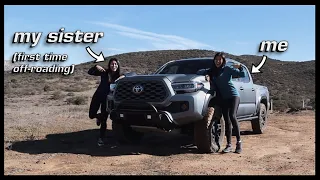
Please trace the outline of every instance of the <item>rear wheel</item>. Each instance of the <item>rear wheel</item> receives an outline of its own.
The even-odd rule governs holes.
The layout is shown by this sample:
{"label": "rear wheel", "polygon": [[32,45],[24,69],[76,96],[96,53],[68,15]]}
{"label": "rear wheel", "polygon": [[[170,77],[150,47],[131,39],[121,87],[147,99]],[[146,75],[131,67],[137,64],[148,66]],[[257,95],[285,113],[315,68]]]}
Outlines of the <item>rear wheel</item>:
{"label": "rear wheel", "polygon": [[215,108],[211,107],[209,107],[206,115],[202,120],[195,123],[194,128],[194,138],[195,144],[200,152],[205,153],[211,153],[218,152],[223,142],[224,137],[225,133],[225,123],[223,118],[221,112],[220,108],[216,107]]}
{"label": "rear wheel", "polygon": [[258,134],[262,134],[266,126],[267,118],[267,110],[265,104],[261,103],[260,102],[260,106],[259,117],[251,121],[252,128],[254,133]]}

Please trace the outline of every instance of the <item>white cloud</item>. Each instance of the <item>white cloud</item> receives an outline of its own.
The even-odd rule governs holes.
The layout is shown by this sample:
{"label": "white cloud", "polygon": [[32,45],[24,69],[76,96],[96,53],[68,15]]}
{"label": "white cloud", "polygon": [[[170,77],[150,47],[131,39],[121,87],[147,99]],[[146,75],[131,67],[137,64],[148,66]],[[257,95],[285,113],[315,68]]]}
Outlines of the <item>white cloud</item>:
{"label": "white cloud", "polygon": [[102,50],[112,51],[116,51],[121,52],[126,51],[121,49],[115,48],[105,48]]}
{"label": "white cloud", "polygon": [[162,50],[166,50],[181,49],[188,49],[188,47],[184,45],[180,44],[170,43],[152,43],[152,45],[157,49]]}
{"label": "white cloud", "polygon": [[151,45],[155,48],[164,49],[212,49],[214,48],[210,45],[196,41],[186,38],[180,36],[174,35],[161,34],[152,32],[144,31],[137,29],[120,25],[111,23],[95,22],[88,22],[90,23],[103,26],[109,28],[116,30],[118,34],[124,36],[141,40],[145,40],[149,41]]}
{"label": "white cloud", "polygon": [[101,48],[100,50],[102,51],[104,56],[106,57],[108,56],[112,56],[118,54],[120,54],[126,52],[126,50],[115,48]]}
{"label": "white cloud", "polygon": [[163,40],[155,37],[143,35],[129,32],[117,32],[118,34],[129,37],[137,39],[142,39],[155,41],[159,41],[166,42]]}

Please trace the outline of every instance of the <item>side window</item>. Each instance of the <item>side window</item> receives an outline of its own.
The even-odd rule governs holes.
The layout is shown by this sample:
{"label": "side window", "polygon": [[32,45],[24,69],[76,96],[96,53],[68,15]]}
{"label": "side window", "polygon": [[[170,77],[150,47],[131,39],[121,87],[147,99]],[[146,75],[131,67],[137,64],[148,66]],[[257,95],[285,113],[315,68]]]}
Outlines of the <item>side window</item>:
{"label": "side window", "polygon": [[246,68],[242,68],[244,69],[245,77],[239,78],[241,82],[245,83],[249,83],[250,82],[249,73],[248,75],[248,70]]}
{"label": "side window", "polygon": [[237,77],[232,77],[232,81],[239,82],[241,82],[241,79]]}
{"label": "side window", "polygon": [[176,74],[178,69],[178,66],[171,66],[169,67],[168,67],[161,72],[161,74]]}
{"label": "side window", "polygon": [[[240,78],[236,76],[232,76],[232,81],[239,82],[242,80]],[[231,67],[234,63],[232,62],[228,62],[226,65]]]}

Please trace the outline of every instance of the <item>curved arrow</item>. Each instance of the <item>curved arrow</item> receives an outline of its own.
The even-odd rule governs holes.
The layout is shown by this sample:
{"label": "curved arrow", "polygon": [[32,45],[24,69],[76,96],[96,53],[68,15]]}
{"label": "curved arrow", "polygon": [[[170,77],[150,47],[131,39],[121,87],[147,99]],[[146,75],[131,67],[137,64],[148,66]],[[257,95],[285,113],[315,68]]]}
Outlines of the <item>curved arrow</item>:
{"label": "curved arrow", "polygon": [[105,60],[104,57],[103,53],[102,52],[98,55],[93,52],[89,46],[87,48],[86,46],[86,51],[94,58],[97,60],[94,62],[98,63],[96,62],[101,62]]}
{"label": "curved arrow", "polygon": [[267,59],[267,56],[263,55],[262,60],[258,66],[256,67],[253,63],[252,66],[251,73],[260,73],[260,71],[261,73],[260,68],[262,68],[262,67],[265,63]]}

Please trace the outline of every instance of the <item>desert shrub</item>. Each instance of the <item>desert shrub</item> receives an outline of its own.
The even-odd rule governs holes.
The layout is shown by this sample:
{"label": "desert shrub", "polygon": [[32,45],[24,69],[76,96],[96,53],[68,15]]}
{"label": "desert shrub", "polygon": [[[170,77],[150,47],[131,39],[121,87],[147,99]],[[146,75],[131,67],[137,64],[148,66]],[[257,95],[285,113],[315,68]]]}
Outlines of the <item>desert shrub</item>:
{"label": "desert shrub", "polygon": [[270,99],[276,100],[280,100],[279,96],[275,95],[269,98],[272,98]]}
{"label": "desert shrub", "polygon": [[17,81],[17,79],[12,79],[10,80],[12,83],[16,83]]}
{"label": "desert shrub", "polygon": [[4,86],[4,94],[10,94],[12,91],[12,89],[10,85],[6,84]]}
{"label": "desert shrub", "polygon": [[55,100],[61,99],[65,96],[60,92],[62,91],[55,91],[52,95],[50,99]]}
{"label": "desert shrub", "polygon": [[66,96],[72,96],[76,95],[72,92],[70,92],[66,94],[68,95]]}
{"label": "desert shrub", "polygon": [[83,83],[81,84],[66,86],[65,86],[61,88],[63,91],[70,92],[81,92],[89,90],[91,88],[87,85],[89,84]]}
{"label": "desert shrub", "polygon": [[296,103],[298,102],[294,100],[287,102],[288,108],[293,109],[298,109],[302,107],[300,103]]}
{"label": "desert shrub", "polygon": [[316,106],[316,103],[315,98],[311,98],[308,104],[308,105],[313,107],[315,110]]}
{"label": "desert shrub", "polygon": [[87,100],[87,97],[83,96],[76,96],[74,97],[68,98],[67,100],[67,104],[82,105],[86,104]]}
{"label": "desert shrub", "polygon": [[36,90],[32,88],[21,88],[17,89],[14,89],[16,90],[12,91],[13,93],[18,95],[19,97],[23,96],[34,95],[36,94]]}
{"label": "desert shrub", "polygon": [[76,81],[80,81],[82,78],[79,76],[75,76],[77,77],[74,77],[75,82]]}
{"label": "desert shrub", "polygon": [[54,90],[53,89],[51,86],[46,84],[43,89],[45,92],[50,91]]}
{"label": "desert shrub", "polygon": [[42,84],[46,82],[45,79],[37,79],[35,82],[35,83],[40,84]]}
{"label": "desert shrub", "polygon": [[273,110],[277,110],[283,112],[288,108],[287,103],[283,100],[273,100]]}
{"label": "desert shrub", "polygon": [[11,84],[11,88],[16,88],[14,89],[18,88],[21,88],[23,86],[20,84]]}

